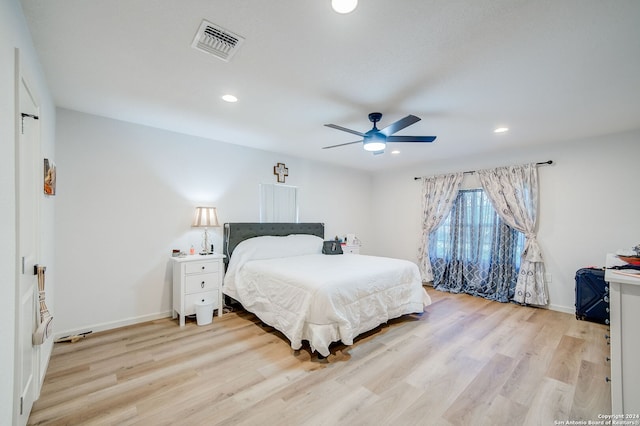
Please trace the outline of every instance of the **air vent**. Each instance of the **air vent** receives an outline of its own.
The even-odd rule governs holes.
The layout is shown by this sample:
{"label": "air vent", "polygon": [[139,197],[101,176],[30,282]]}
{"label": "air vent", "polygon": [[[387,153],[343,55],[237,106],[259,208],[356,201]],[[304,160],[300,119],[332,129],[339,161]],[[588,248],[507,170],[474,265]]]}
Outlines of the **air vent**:
{"label": "air vent", "polygon": [[244,38],[225,29],[210,22],[203,20],[197,33],[192,43],[192,47],[196,49],[215,56],[227,62],[230,60],[244,41]]}

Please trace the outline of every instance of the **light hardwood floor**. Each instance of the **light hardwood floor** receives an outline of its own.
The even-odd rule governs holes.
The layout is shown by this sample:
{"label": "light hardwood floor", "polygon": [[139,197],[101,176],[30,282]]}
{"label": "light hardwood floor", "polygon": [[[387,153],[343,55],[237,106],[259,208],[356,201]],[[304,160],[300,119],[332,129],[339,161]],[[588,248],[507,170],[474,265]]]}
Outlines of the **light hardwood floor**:
{"label": "light hardwood floor", "polygon": [[41,394],[30,416],[29,424],[102,425],[434,425],[554,425],[554,421],[597,420],[599,414],[611,413],[610,386],[604,381],[609,372],[605,325],[576,320],[572,315],[547,310],[503,304],[469,296],[443,293],[427,288],[434,302],[422,315],[405,316],[362,336],[350,347],[336,344],[326,361],[310,355],[308,349],[292,351],[286,339],[244,311],[216,317],[211,325],[197,326],[193,320],[181,329],[176,320],[164,319],[91,335],[76,343],[56,343]]}

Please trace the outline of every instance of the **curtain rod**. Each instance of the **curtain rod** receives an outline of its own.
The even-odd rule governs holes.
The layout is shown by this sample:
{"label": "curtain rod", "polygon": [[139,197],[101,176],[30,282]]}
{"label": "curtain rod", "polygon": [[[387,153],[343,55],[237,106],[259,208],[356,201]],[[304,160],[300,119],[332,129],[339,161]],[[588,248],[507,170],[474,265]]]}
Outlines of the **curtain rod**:
{"label": "curtain rod", "polygon": [[[547,160],[549,161],[541,162],[537,162],[536,165],[549,165],[553,164],[553,161],[551,160]],[[474,170],[470,171],[466,171],[462,173],[464,174],[473,174],[477,172]],[[415,180],[423,179],[421,177],[414,177],[414,181]]]}

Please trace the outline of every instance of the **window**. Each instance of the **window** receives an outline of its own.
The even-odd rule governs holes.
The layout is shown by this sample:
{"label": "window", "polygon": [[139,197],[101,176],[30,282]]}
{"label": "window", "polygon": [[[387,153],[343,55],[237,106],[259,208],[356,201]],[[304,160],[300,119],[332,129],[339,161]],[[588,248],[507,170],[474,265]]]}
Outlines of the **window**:
{"label": "window", "polygon": [[435,288],[456,293],[462,292],[504,302],[512,300],[520,264],[520,258],[524,245],[524,234],[508,227],[500,218],[482,189],[459,191],[451,212],[442,225],[430,234],[430,251],[429,255],[433,271]]}
{"label": "window", "polygon": [[294,186],[267,184],[260,184],[260,222],[264,223],[273,222],[298,223],[298,188]]}

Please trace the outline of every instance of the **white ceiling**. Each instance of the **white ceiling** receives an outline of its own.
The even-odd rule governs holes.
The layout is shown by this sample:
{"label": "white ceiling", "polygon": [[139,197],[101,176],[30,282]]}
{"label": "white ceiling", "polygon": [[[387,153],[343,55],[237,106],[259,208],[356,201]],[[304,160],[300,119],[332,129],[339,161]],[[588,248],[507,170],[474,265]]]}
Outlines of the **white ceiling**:
{"label": "white ceiling", "polygon": [[[330,0],[135,0],[22,0],[24,13],[57,106],[231,143],[373,171],[512,147],[549,143],[640,128],[640,0],[361,0],[357,10],[344,16],[331,11]],[[411,113],[423,119],[397,135],[438,135],[433,144],[392,144],[384,155],[372,156],[358,144],[327,150],[320,147],[358,140],[357,136],[322,126],[331,123],[364,132],[372,127],[366,115],[374,110],[384,113],[380,128]],[[203,18],[247,39],[229,63],[191,48],[191,42]],[[240,99],[232,105],[219,98],[229,92]],[[497,125],[511,128],[507,134],[493,134]],[[400,155],[390,155],[391,147],[401,150]]]}

